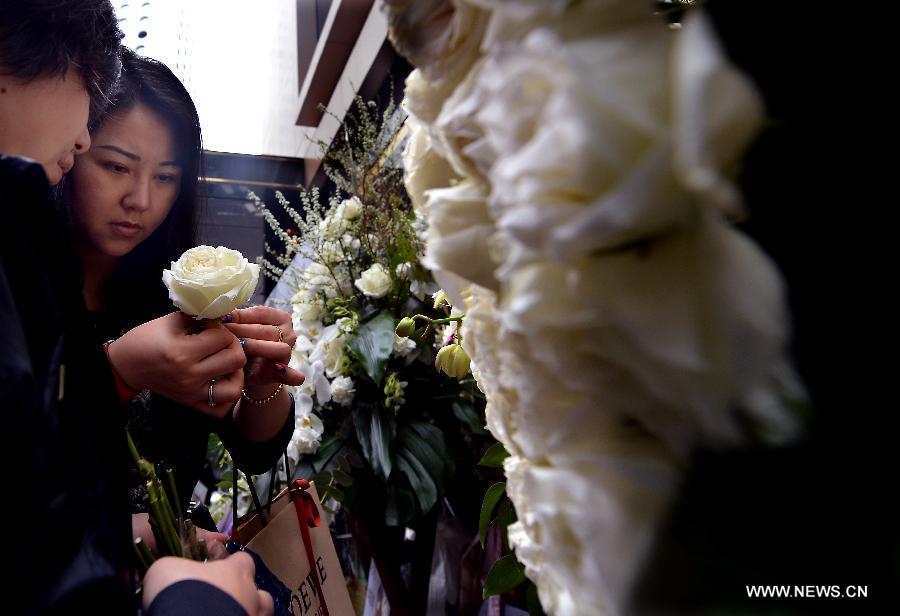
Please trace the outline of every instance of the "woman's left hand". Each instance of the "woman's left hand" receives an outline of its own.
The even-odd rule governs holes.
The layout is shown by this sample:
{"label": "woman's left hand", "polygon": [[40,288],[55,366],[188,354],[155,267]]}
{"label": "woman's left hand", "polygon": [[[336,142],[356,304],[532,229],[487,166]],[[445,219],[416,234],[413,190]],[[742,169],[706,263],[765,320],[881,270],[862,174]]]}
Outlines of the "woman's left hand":
{"label": "woman's left hand", "polygon": [[222,318],[225,327],[241,340],[248,361],[245,367],[245,382],[247,386],[258,387],[276,383],[297,386],[304,382],[304,374],[288,366],[291,359],[291,352],[298,336],[293,331],[291,315],[287,312],[266,306],[254,306],[246,309],[232,311]]}

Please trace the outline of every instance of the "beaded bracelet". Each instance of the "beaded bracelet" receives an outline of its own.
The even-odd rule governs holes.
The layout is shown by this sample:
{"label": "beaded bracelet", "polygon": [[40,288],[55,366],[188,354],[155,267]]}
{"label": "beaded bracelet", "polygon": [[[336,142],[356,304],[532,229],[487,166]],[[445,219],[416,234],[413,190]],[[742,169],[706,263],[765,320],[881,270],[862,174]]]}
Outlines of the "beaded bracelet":
{"label": "beaded bracelet", "polygon": [[249,396],[246,392],[246,390],[242,389],[242,397],[249,402],[253,404],[264,404],[269,402],[275,398],[282,390],[284,386],[284,383],[279,383],[275,391],[271,394],[261,399],[255,399]]}

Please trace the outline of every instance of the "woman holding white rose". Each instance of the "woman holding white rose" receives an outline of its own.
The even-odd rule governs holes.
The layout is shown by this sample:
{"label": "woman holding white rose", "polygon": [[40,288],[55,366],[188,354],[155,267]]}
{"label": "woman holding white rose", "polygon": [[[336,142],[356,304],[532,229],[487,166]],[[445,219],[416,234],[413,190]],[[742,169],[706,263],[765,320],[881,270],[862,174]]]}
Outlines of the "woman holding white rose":
{"label": "woman holding white rose", "polygon": [[[271,467],[287,445],[294,428],[292,399],[283,386],[301,384],[303,375],[286,367],[295,338],[288,313],[262,306],[226,314],[222,319],[198,321],[173,310],[160,276],[183,251],[194,244],[201,153],[199,121],[191,98],[176,77],[163,64],[124,52],[121,85],[106,116],[92,132],[93,148],[78,163],[63,191],[77,237],[83,276],[83,294],[91,315],[91,327],[98,344],[114,338],[108,346],[109,359],[120,379],[120,393],[134,387],[133,398],[126,403],[126,425],[141,455],[162,468],[174,469],[182,507],[186,505],[204,465],[208,434],[218,432],[241,470],[257,474]],[[133,467],[129,485],[133,513],[146,511],[144,482]],[[151,540],[145,514],[134,516],[134,532]],[[240,285],[249,297],[256,285],[255,271],[251,288],[248,273],[241,271]],[[222,546],[213,544],[219,555],[225,554]]]}

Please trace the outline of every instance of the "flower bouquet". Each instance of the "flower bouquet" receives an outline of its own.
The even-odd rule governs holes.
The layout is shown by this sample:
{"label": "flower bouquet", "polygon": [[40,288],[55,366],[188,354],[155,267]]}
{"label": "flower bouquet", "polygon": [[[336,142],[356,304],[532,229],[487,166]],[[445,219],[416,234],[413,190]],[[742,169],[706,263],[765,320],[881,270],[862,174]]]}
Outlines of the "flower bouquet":
{"label": "flower bouquet", "polygon": [[[462,316],[453,311],[421,262],[425,222],[415,214],[403,184],[402,168],[391,153],[402,127],[402,113],[391,104],[382,112],[358,98],[324,164],[335,190],[326,203],[315,188],[301,194],[301,208],[293,208],[279,192],[275,196],[291,223],[282,225],[269,206],[250,194],[282,245],[278,251],[267,244],[261,271],[291,289],[290,307],[298,337],[291,365],[306,374],[306,381],[296,392],[296,429],[287,453],[295,475],[314,479],[325,503],[342,503],[351,513],[364,505],[368,511],[384,511],[382,523],[392,526],[407,524],[431,510],[454,475],[458,449],[484,433],[483,398],[470,375],[468,357],[459,345]],[[412,327],[401,326],[402,336],[394,332],[402,318],[416,314]]]}

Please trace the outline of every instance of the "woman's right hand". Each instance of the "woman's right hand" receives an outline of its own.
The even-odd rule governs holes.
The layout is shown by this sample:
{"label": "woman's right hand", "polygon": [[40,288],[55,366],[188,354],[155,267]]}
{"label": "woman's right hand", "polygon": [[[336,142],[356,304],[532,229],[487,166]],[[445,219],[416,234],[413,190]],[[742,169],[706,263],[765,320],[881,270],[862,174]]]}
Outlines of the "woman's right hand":
{"label": "woman's right hand", "polygon": [[[136,389],[147,389],[202,412],[221,418],[226,415],[236,401],[240,399],[243,386],[243,367],[247,360],[238,339],[217,321],[197,321],[177,311],[134,328],[108,346],[109,361],[128,386]],[[213,388],[214,407],[209,405],[209,392],[212,379],[216,379]]]}
{"label": "woman's right hand", "polygon": [[[207,552],[210,561],[223,559],[230,556],[224,544],[228,539],[227,535],[222,533],[209,531],[201,528],[195,528],[196,536],[199,542],[205,545]],[[132,539],[141,538],[154,555],[158,555],[155,537],[150,524],[148,512],[132,514]]]}
{"label": "woman's right hand", "polygon": [[[272,596],[266,591],[258,590],[254,582],[255,566],[253,558],[243,552],[238,552],[223,560],[201,563],[181,558],[167,557],[157,560],[148,570],[143,581],[143,609],[148,610],[156,596],[167,587],[179,581],[192,579],[206,582],[226,592],[242,606],[249,616],[273,615],[274,606]],[[202,605],[198,612],[203,613]]]}

